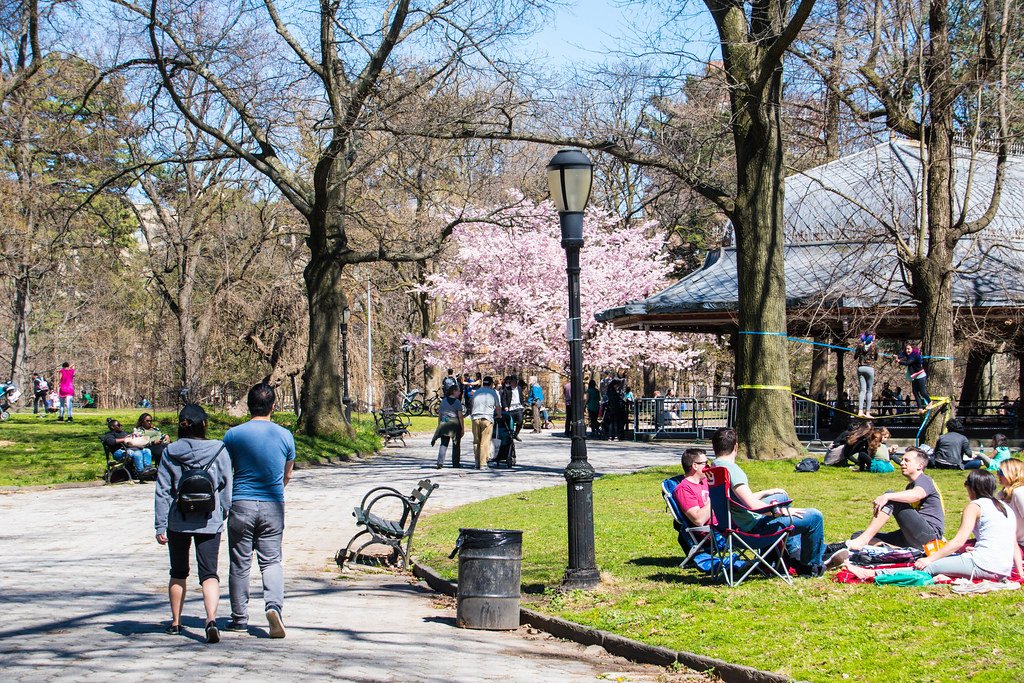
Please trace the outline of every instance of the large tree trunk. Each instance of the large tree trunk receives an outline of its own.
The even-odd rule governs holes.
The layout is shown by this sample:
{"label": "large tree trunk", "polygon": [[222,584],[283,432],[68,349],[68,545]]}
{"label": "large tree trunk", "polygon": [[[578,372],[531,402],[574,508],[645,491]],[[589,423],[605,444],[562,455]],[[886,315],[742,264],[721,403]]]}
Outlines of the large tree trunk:
{"label": "large tree trunk", "polygon": [[[642,375],[643,391],[642,396],[647,397],[652,397],[656,388],[656,370],[654,366],[650,364],[646,364],[642,366]],[[720,376],[718,368],[720,364],[716,363],[716,368],[715,375],[720,378]],[[716,392],[716,388],[712,388],[712,396]]]}
{"label": "large tree trunk", "polygon": [[31,311],[31,283],[30,278],[26,272],[15,280],[15,295],[13,304],[14,324],[14,333],[12,347],[10,378],[22,391],[26,391],[29,371],[27,367],[29,351],[29,318]]}
{"label": "large tree trunk", "polygon": [[349,433],[343,410],[341,390],[342,380],[339,365],[339,338],[342,313],[348,302],[342,287],[343,265],[325,250],[314,250],[304,272],[308,306],[308,341],[306,364],[303,372],[300,404],[302,409],[298,427],[304,434],[320,436]]}
{"label": "large tree trunk", "polygon": [[995,347],[974,344],[969,350],[965,370],[963,384],[959,398],[957,412],[963,415],[970,414],[977,414],[972,409],[965,410],[963,405],[975,403],[983,400],[982,389],[985,382],[986,369],[994,355]]}
{"label": "large tree trunk", "polygon": [[740,332],[750,332],[738,336],[736,379],[739,401],[737,426],[743,453],[748,457],[760,459],[795,456],[802,447],[794,431],[788,359],[783,239],[783,167],[779,107],[781,69],[769,87],[772,91],[766,103],[754,103],[733,91],[734,109],[742,111],[734,124],[736,143],[738,180],[734,220],[737,245]]}
{"label": "large tree trunk", "polygon": [[791,3],[780,0],[755,0],[749,4],[704,0],[717,25],[730,97],[731,125],[736,155],[736,192],[730,216],[737,242],[739,333],[736,354],[736,383],[739,400],[737,425],[742,453],[751,458],[789,457],[798,454],[801,447],[794,430],[788,357],[783,230],[784,171],[781,127],[782,57],[785,49],[795,37],[814,4],[812,0],[804,0],[791,18]]}

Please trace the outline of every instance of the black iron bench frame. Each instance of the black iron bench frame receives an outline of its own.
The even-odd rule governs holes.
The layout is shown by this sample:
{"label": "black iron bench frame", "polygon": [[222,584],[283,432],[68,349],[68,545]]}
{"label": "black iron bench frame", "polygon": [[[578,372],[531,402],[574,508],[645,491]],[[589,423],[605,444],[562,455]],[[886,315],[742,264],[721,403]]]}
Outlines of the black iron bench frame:
{"label": "black iron bench frame", "polygon": [[[366,494],[359,505],[353,511],[357,527],[362,527],[335,556],[335,561],[342,570],[346,562],[355,563],[361,557],[372,558],[379,561],[376,556],[363,556],[363,550],[372,545],[383,545],[392,548],[387,563],[406,570],[416,524],[429,497],[440,486],[426,479],[418,482],[417,487],[408,495],[402,494],[395,488],[386,486],[374,488]],[[399,520],[389,520],[372,513],[373,506],[385,499],[398,499],[404,505]]]}
{"label": "black iron bench frame", "polygon": [[383,409],[380,411],[372,411],[374,421],[377,434],[383,438],[386,446],[392,441],[396,440],[400,440],[404,448],[406,446],[404,436],[410,434],[409,428],[412,422],[407,418],[389,409]]}

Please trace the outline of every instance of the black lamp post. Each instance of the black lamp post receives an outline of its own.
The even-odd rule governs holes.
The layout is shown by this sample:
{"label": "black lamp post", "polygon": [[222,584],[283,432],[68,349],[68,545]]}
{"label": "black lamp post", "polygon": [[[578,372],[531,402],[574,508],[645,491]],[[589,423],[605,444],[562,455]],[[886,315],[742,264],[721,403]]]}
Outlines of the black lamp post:
{"label": "black lamp post", "polygon": [[595,556],[592,484],[595,472],[587,460],[583,413],[584,395],[582,357],[582,335],[580,293],[580,250],[583,245],[583,214],[592,189],[593,169],[591,162],[580,150],[560,150],[546,167],[551,197],[559,213],[561,244],[566,254],[568,282],[569,312],[566,331],[569,345],[571,397],[569,419],[571,423],[571,459],[564,472],[567,484],[568,530],[568,564],[563,581],[563,588],[570,589],[595,587],[600,579]]}
{"label": "black lamp post", "polygon": [[346,422],[351,425],[351,400],[349,394],[349,378],[347,345],[348,329],[351,313],[350,308],[346,306],[342,312],[342,318],[341,327],[343,374],[343,406]]}
{"label": "black lamp post", "polygon": [[404,355],[404,367],[405,393],[408,395],[410,388],[410,377],[409,356],[412,348],[407,338],[405,339],[401,347]]}

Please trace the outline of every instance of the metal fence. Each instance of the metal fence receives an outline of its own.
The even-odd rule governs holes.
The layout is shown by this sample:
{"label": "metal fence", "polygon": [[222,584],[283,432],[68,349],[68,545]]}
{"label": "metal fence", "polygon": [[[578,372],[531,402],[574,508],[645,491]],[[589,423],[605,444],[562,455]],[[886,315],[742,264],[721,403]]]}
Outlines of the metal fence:
{"label": "metal fence", "polygon": [[[733,396],[717,396],[704,398],[686,397],[671,397],[641,398],[635,402],[633,418],[634,437],[665,438],[709,438],[713,432],[722,427],[735,427],[737,411],[737,398]],[[796,432],[801,439],[812,443],[820,441],[818,429],[818,410],[814,403],[800,399],[793,399],[793,415]]]}

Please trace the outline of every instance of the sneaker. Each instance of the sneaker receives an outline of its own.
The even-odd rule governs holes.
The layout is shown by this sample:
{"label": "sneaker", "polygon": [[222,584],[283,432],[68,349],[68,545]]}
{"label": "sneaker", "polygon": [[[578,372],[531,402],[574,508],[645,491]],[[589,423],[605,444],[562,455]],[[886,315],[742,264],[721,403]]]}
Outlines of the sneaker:
{"label": "sneaker", "polygon": [[164,633],[168,635],[180,635],[182,631],[180,624],[171,624],[165,629]]}
{"label": "sneaker", "polygon": [[213,644],[219,642],[220,636],[216,621],[208,621],[205,627],[206,637],[206,642],[209,644]]}
{"label": "sneaker", "polygon": [[279,609],[273,607],[266,610],[266,616],[268,621],[271,638],[285,638],[286,633],[281,614]]}
{"label": "sneaker", "polygon": [[237,622],[233,620],[229,621],[224,630],[231,632],[248,632],[248,623]]}
{"label": "sneaker", "polygon": [[436,469],[442,469],[443,465],[441,463],[437,463],[436,465]]}
{"label": "sneaker", "polygon": [[826,546],[824,555],[825,559],[824,566],[828,569],[833,569],[843,564],[849,557],[851,552],[847,547],[845,543],[833,543]]}
{"label": "sneaker", "polygon": [[64,421],[64,418],[61,416],[60,415],[57,419],[57,421]]}
{"label": "sneaker", "polygon": [[832,555],[838,551],[842,549],[847,549],[847,545],[845,541],[841,542],[833,543],[826,544],[823,555],[824,558],[828,558]]}

